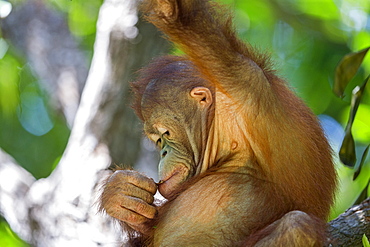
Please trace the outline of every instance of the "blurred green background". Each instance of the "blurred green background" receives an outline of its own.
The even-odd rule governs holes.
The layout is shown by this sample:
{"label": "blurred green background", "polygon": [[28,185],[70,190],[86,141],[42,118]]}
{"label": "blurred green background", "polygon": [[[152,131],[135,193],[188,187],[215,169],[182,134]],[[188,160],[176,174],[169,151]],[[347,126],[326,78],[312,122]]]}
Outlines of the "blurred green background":
{"label": "blurred green background", "polygon": [[[318,115],[327,115],[321,117],[329,134],[336,153],[344,136],[343,131],[348,119],[350,108],[351,92],[354,87],[361,84],[370,72],[370,55],[366,56],[358,72],[347,88],[343,99],[336,97],[332,91],[336,66],[345,54],[363,49],[370,46],[370,0],[222,0],[234,10],[236,28],[242,38],[249,41],[252,45],[271,54],[277,71],[280,75],[288,80],[292,88],[309,106]],[[17,162],[39,179],[48,176],[58,163],[68,140],[70,130],[63,116],[53,111],[49,103],[50,98],[40,85],[39,80],[29,67],[27,59],[7,40],[0,35],[0,148],[14,157]],[[102,0],[83,1],[79,0],[50,0],[43,2],[61,14],[68,20],[68,27],[79,43],[79,47],[91,62],[98,13]],[[354,203],[369,183],[370,170],[368,161],[364,163],[361,173],[356,181],[351,181],[355,170],[344,166],[337,160],[338,173],[341,179],[336,205],[333,209],[332,217],[336,216]],[[370,141],[370,109],[369,88],[367,86],[352,129],[356,144],[356,151],[360,156]],[[0,246],[27,246],[10,231],[5,221],[0,220]],[[13,9],[26,1],[10,1]],[[0,1],[0,14],[3,5],[10,2]]]}

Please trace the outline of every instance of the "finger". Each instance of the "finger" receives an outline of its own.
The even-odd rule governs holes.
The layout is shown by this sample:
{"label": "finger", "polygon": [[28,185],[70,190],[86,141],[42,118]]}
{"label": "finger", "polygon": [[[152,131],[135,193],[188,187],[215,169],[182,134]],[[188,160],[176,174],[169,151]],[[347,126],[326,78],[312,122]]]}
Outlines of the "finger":
{"label": "finger", "polygon": [[131,225],[139,225],[144,223],[148,221],[148,218],[145,217],[128,209],[121,207],[119,204],[115,203],[113,204],[108,204],[105,209],[107,214],[117,219],[130,224]]}
{"label": "finger", "polygon": [[157,186],[154,181],[154,180],[143,175],[136,171],[130,170],[119,170],[115,172],[114,173],[109,180],[114,180],[116,179],[122,181],[127,181],[127,182],[132,184],[153,194],[157,191]]}
{"label": "finger", "polygon": [[152,204],[154,200],[154,195],[151,193],[143,189],[138,187],[135,185],[131,183],[120,183],[120,184],[115,190],[113,193],[118,193],[126,195],[131,197],[135,197],[144,200],[146,203],[151,204]]}
{"label": "finger", "polygon": [[140,199],[133,197],[127,196],[125,196],[121,198],[121,207],[133,211],[133,212],[141,215],[149,219],[152,219],[156,217],[157,211],[156,207],[151,205]]}

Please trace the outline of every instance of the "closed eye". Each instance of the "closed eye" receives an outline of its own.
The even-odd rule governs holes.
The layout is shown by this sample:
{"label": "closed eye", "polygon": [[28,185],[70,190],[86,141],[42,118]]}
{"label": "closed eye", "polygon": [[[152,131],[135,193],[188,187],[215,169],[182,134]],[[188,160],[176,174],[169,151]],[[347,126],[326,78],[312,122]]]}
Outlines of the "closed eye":
{"label": "closed eye", "polygon": [[156,126],[158,131],[161,135],[169,135],[169,133],[168,129],[160,126]]}
{"label": "closed eye", "polygon": [[160,146],[162,142],[162,139],[160,138],[158,138],[155,144],[158,146]]}

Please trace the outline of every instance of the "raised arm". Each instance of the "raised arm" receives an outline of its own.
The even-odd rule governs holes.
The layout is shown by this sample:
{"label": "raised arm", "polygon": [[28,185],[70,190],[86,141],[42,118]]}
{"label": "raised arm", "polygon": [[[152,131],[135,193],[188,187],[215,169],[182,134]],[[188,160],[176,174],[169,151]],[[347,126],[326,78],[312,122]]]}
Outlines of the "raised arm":
{"label": "raised arm", "polygon": [[[147,15],[149,21],[153,23],[168,36],[168,39],[177,45],[188,55],[190,60],[195,63],[207,80],[214,82],[218,89],[225,90],[238,98],[244,98],[248,95],[240,94],[240,88],[244,92],[248,92],[249,87],[256,88],[256,92],[268,92],[269,83],[264,74],[266,70],[267,59],[251,50],[250,46],[240,41],[237,37],[233,28],[232,21],[227,8],[218,6],[214,3],[206,0],[152,0],[145,2],[144,11]],[[254,97],[260,98],[254,91]]]}

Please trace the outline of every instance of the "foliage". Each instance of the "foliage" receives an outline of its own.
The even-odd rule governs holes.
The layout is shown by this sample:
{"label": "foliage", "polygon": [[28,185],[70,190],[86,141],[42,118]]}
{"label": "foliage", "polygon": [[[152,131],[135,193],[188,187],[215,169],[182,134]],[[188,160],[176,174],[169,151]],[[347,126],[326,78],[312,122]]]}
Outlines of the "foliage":
{"label": "foliage", "polygon": [[334,93],[339,97],[343,97],[344,91],[346,87],[353,77],[354,77],[362,63],[370,47],[368,47],[360,51],[351,53],[344,56],[343,58],[340,62],[336,69],[335,77],[335,81],[333,89]]}
{"label": "foliage", "polygon": [[[23,55],[19,53],[10,41],[2,37],[0,32],[0,148],[13,156],[17,162],[38,178],[47,177],[57,165],[66,145],[70,132],[63,116],[58,115],[50,106],[48,96],[40,85],[38,79],[33,73],[30,64]],[[81,43],[81,47],[88,57],[92,57],[93,44],[95,38],[96,22],[101,0],[94,0],[86,2],[80,1],[55,1],[51,0],[46,3],[65,14],[72,32]],[[0,246],[17,247],[26,246],[10,229],[7,223],[0,218]],[[12,1],[14,9],[25,1]],[[0,1],[0,19],[4,11],[2,1]]]}
{"label": "foliage", "polygon": [[[370,173],[370,163],[366,160],[370,144],[367,145],[362,154],[360,161],[357,163],[357,153],[355,141],[352,134],[352,129],[355,119],[356,114],[363,98],[367,84],[370,78],[370,73],[361,85],[356,85],[352,91],[352,96],[348,121],[345,130],[345,134],[338,153],[341,164],[338,164],[338,172],[340,180],[340,190],[338,194],[342,202],[337,202],[334,208],[332,217],[336,217],[336,212],[340,212],[348,206],[356,202],[355,200],[360,201],[366,198],[370,195],[369,191]],[[338,97],[342,97],[346,88],[359,69],[362,62],[370,47],[369,47],[359,51],[345,55],[338,65],[336,71],[335,78],[335,82],[333,86],[333,91]]]}
{"label": "foliage", "polygon": [[[365,87],[364,79],[370,72],[370,55],[365,56],[370,43],[370,35],[368,22],[370,10],[370,0],[345,0],[337,1],[325,0],[314,2],[307,0],[296,1],[292,0],[218,0],[232,7],[235,14],[235,25],[241,37],[259,49],[267,50],[272,54],[276,69],[288,80],[292,87],[316,113],[330,116],[336,125],[347,126],[345,135],[342,127],[336,132],[329,128],[327,133],[337,154],[341,149],[341,158],[349,167],[343,165],[337,156],[336,163],[341,181],[337,199],[331,218],[336,216],[354,203],[368,190],[370,163],[366,158],[370,137],[370,108],[369,87]],[[37,178],[47,177],[61,157],[69,136],[69,129],[62,116],[58,115],[49,105],[48,97],[43,90],[24,56],[20,55],[9,40],[2,37],[0,32],[0,148],[11,154],[17,161]],[[45,2],[51,7],[65,14],[70,30],[81,43],[81,47],[91,59],[95,34],[97,16],[102,0],[82,1],[68,1],[50,0]],[[0,221],[0,246],[21,246],[17,240],[12,239],[6,224]],[[361,94],[361,99],[351,103],[351,91],[359,86],[355,94]],[[350,54],[337,69],[343,74],[335,73],[337,64],[346,54]],[[22,4],[22,0],[13,0],[13,7]],[[346,82],[337,83],[338,79],[344,79],[343,71],[347,76]],[[332,84],[341,99],[332,93]],[[349,65],[355,66],[352,73],[348,73]],[[347,59],[357,58],[357,64]],[[343,146],[341,139],[346,136]],[[36,119],[32,113],[39,114]]]}
{"label": "foliage", "polygon": [[0,246],[7,247],[28,247],[29,245],[17,237],[16,234],[13,233],[9,227],[9,225],[4,221],[0,221]]}
{"label": "foliage", "polygon": [[8,51],[6,55],[0,60],[0,123],[1,127],[0,136],[0,147],[5,151],[12,155],[16,160],[37,178],[45,177],[49,175],[52,170],[52,166],[61,155],[65,147],[69,135],[69,131],[62,117],[57,115],[51,111],[47,104],[47,97],[37,83],[37,80],[33,76],[27,64],[23,63],[16,57],[12,51]]}
{"label": "foliage", "polygon": [[364,233],[362,241],[363,242],[363,246],[366,247],[370,247],[370,244],[368,239],[366,235]]}

